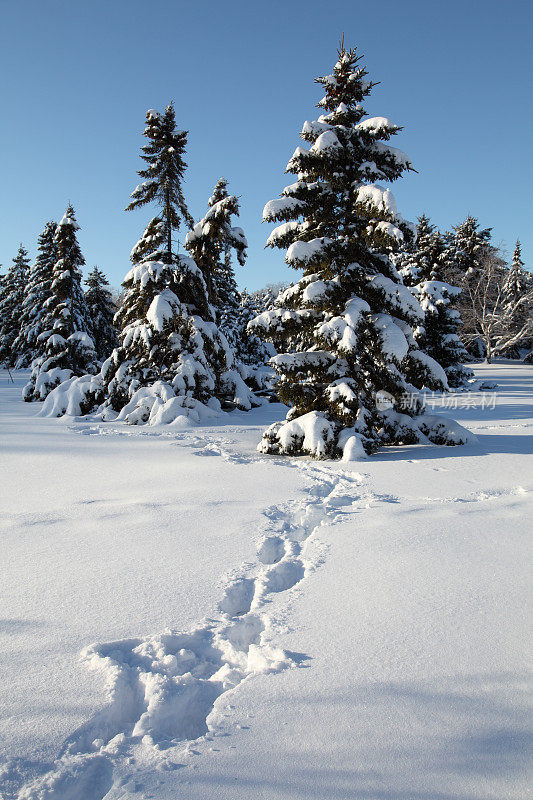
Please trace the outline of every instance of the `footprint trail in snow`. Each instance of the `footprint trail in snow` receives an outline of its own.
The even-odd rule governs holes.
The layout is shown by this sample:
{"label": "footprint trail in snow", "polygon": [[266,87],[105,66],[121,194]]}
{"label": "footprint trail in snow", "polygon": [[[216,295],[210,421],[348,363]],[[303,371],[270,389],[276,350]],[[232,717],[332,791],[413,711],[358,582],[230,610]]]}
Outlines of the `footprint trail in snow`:
{"label": "footprint trail in snow", "polygon": [[[219,714],[215,704],[217,699],[254,675],[277,671],[298,664],[295,658],[271,642],[278,619],[271,600],[296,586],[320,563],[320,554],[305,558],[305,542],[322,524],[330,524],[368,502],[359,495],[364,476],[309,462],[293,460],[282,464],[299,469],[310,482],[306,498],[270,508],[263,512],[262,537],[257,550],[257,563],[243,565],[227,584],[215,614],[187,634],[169,630],[152,637],[126,639],[91,645],[81,654],[90,669],[102,671],[107,682],[108,704],[68,738],[52,770],[5,796],[26,800],[98,800],[135,786],[135,773],[145,768],[172,769],[184,766],[190,743],[202,737],[209,739],[217,735]],[[196,437],[182,438],[180,443],[196,448],[199,455],[215,455],[241,463],[247,459],[228,451],[222,443]]]}

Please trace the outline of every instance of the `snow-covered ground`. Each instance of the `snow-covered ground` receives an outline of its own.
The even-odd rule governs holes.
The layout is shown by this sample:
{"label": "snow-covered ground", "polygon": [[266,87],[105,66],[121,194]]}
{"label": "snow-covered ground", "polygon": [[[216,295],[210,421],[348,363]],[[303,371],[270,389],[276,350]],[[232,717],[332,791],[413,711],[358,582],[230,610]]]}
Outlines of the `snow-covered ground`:
{"label": "snow-covered ground", "polygon": [[478,444],[455,448],[421,446],[391,448],[367,460],[349,465],[256,455],[255,446],[265,425],[281,418],[279,405],[224,416],[218,425],[185,429],[151,428],[35,417],[38,406],[19,401],[25,374],[17,372],[15,387],[0,373],[1,507],[2,573],[0,591],[0,797],[40,800],[231,799],[498,800],[528,798],[527,754],[531,744],[531,718],[528,708],[528,539],[533,513],[533,368],[506,362],[476,368],[477,376],[498,381],[496,406],[459,399],[459,408],[445,412],[478,435]]}

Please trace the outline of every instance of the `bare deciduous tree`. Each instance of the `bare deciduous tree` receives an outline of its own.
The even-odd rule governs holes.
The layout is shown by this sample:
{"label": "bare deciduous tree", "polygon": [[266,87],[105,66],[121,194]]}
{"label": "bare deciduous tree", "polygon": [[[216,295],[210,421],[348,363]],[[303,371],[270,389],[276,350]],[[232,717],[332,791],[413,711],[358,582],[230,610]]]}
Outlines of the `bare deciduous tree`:
{"label": "bare deciduous tree", "polygon": [[502,261],[497,252],[486,251],[479,260],[479,269],[475,275],[463,283],[463,305],[461,309],[463,320],[462,340],[469,345],[480,339],[483,343],[486,353],[486,359],[489,364],[493,357],[527,342],[533,335],[533,286],[528,288],[517,298],[510,302],[505,290],[506,279],[508,270],[502,267]]}

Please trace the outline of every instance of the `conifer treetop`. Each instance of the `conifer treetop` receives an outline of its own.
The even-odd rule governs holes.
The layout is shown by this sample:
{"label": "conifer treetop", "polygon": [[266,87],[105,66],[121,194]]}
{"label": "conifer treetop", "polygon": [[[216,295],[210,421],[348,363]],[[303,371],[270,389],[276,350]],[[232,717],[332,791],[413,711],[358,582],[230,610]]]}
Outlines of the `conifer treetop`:
{"label": "conifer treetop", "polygon": [[513,267],[515,264],[521,268],[524,267],[524,263],[521,257],[521,242],[517,239],[515,247],[513,254],[512,263]]}
{"label": "conifer treetop", "polygon": [[413,166],[406,154],[390,145],[387,141],[402,128],[384,117],[363,118],[366,113],[360,101],[370,93],[373,84],[365,79],[366,72],[355,49],[346,50],[341,42],[338,59],[333,74],[316,79],[326,88],[326,96],[317,104],[328,112],[313,121],[305,121],[300,137],[311,146],[297,148],[288,162],[286,171],[297,176],[297,180],[282,190],[281,197],[266,204],[263,213],[263,221],[284,223],[273,230],[266,244],[271,247],[287,248],[286,261],[291,267],[308,269],[310,273],[322,261],[325,250],[345,261],[357,261],[365,242],[379,251],[395,249],[413,237],[413,226],[398,213],[391,189],[373,181],[393,182]]}
{"label": "conifer treetop", "polygon": [[20,243],[19,248],[16,255],[13,260],[13,264],[20,268],[26,269],[30,262],[27,251],[22,243]]}
{"label": "conifer treetop", "polygon": [[478,254],[483,247],[490,247],[490,243],[492,228],[480,229],[478,220],[469,214],[464,221],[458,225],[452,227],[455,234],[455,239],[458,247],[468,255]]}
{"label": "conifer treetop", "polygon": [[65,213],[57,225],[54,238],[58,257],[58,264],[56,264],[56,271],[62,266],[64,269],[77,270],[85,264],[85,260],[83,256],[75,233],[80,229],[76,219],[74,209],[69,202]]}
{"label": "conifer treetop", "polygon": [[208,201],[208,207],[212,207],[221,200],[228,197],[229,193],[227,189],[228,181],[222,177],[218,179],[212,194]]}
{"label": "conifer treetop", "polygon": [[90,289],[94,289],[109,285],[107,278],[103,272],[95,265],[92,270],[87,276],[85,280],[85,284]]}
{"label": "conifer treetop", "polygon": [[176,130],[174,106],[170,103],[163,114],[149,109],[146,114],[146,126],[143,134],[149,141],[143,146],[141,158],[147,163],[147,167],[138,171],[139,177],[146,179],[134,189],[131,195],[132,200],[125,209],[129,211],[153,203],[161,207],[166,243],[166,260],[170,263],[172,259],[172,232],[179,229],[181,218],[191,228],[193,221],[187,207],[181,186],[185,170],[187,166],[183,158],[187,142],[187,132]]}
{"label": "conifer treetop", "polygon": [[185,246],[201,269],[207,286],[210,302],[224,305],[229,299],[229,295],[233,295],[237,306],[237,288],[231,262],[231,251],[235,251],[239,263],[242,267],[246,262],[247,241],[242,228],[231,225],[231,217],[239,215],[239,205],[237,196],[228,194],[227,181],[220,177],[208,202],[208,210],[204,217],[191,228],[186,237]]}
{"label": "conifer treetop", "polygon": [[[364,57],[357,55],[357,49],[353,48],[349,50],[344,49],[344,35],[339,42],[338,52],[338,58],[332,74],[315,78],[315,82],[323,86],[325,90],[325,96],[317,103],[317,107],[324,108],[330,112],[337,112],[346,116],[346,120],[350,123],[359,122],[366,112],[361,104],[376,84],[365,79],[368,74],[364,66],[359,65]],[[345,105],[347,109],[339,108],[341,104]]]}
{"label": "conifer treetop", "polygon": [[463,222],[452,228],[453,233],[448,236],[451,258],[450,272],[455,283],[464,287],[471,280],[478,276],[482,260],[490,255],[496,256],[498,249],[491,244],[491,228],[481,229],[478,220],[469,214]]}
{"label": "conifer treetop", "polygon": [[423,214],[417,219],[416,240],[406,252],[399,254],[396,263],[405,285],[412,287],[421,281],[440,281],[442,277],[442,271],[446,248],[441,234],[431,222],[427,215]]}

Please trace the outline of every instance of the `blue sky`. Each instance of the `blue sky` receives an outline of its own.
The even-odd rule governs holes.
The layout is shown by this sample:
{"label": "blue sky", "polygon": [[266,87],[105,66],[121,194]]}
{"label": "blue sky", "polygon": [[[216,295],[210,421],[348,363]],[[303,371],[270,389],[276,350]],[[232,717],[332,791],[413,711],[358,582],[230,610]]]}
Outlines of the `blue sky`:
{"label": "blue sky", "polygon": [[188,166],[184,191],[194,218],[202,216],[214,183],[222,174],[241,199],[241,224],[249,240],[248,266],[236,269],[239,285],[253,288],[297,276],[283,264],[283,252],[263,249],[271,227],[261,223],[261,208],[292,179],[283,173],[305,119],[316,119],[320,88],[313,79],[332,70],[340,33],[363,54],[372,80],[381,81],[365,105],[370,116],[386,116],[405,127],[393,143],[408,153],[418,171],[393,185],[400,212],[411,220],[424,211],[444,230],[472,213],[510,250],[519,236],[527,267],[533,267],[533,205],[530,199],[533,168],[531,155],[533,62],[531,42],[532,3],[461,0],[388,2],[335,1],[203,2],[116,0],[0,0],[0,75],[1,125],[0,262],[7,268],[21,240],[34,256],[37,237],[47,219],[60,219],[68,200],[74,204],[81,229],[79,239],[89,268],[97,263],[117,286],[129,267],[129,253],[151,215],[149,210],[122,212],[136,183],[146,108],[162,109],[172,98],[179,127],[189,131]]}

